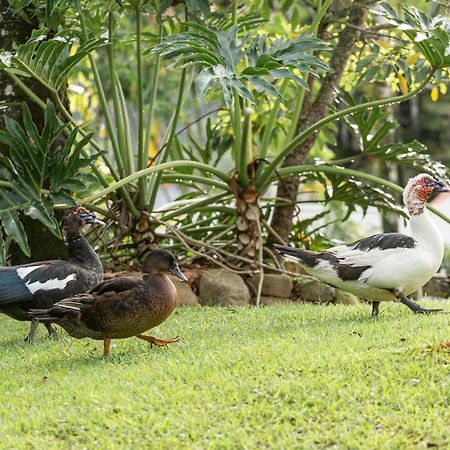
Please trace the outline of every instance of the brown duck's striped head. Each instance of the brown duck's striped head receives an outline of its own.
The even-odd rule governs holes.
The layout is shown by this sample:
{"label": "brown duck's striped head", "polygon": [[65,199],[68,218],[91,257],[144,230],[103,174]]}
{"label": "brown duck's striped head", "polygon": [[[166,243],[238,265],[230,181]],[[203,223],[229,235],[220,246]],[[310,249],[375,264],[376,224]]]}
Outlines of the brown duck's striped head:
{"label": "brown duck's striped head", "polygon": [[170,272],[180,280],[183,281],[187,281],[186,276],[180,271],[176,257],[168,250],[161,249],[157,249],[148,254],[145,258],[142,271],[144,275],[153,275],[159,273],[166,272]]}

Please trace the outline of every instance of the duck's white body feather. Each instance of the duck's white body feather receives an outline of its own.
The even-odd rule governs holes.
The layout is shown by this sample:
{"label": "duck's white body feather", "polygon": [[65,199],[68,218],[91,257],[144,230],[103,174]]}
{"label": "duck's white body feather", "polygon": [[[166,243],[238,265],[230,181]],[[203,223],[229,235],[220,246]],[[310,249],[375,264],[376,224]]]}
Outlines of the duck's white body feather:
{"label": "duck's white body feather", "polygon": [[[296,249],[285,250],[290,247],[277,246],[278,250],[286,257],[300,262],[307,273],[329,284],[368,300],[377,301],[397,300],[391,290],[398,290],[408,295],[414,292],[424,285],[438,270],[443,259],[444,247],[443,240],[437,228],[425,210],[422,214],[412,216],[410,220],[411,232],[409,236],[398,234],[394,235],[400,245],[392,248],[383,248],[378,245],[387,234],[371,237],[373,247],[362,249],[358,247],[357,243],[330,248],[325,252],[314,253]],[[403,246],[407,239],[410,246]]]}

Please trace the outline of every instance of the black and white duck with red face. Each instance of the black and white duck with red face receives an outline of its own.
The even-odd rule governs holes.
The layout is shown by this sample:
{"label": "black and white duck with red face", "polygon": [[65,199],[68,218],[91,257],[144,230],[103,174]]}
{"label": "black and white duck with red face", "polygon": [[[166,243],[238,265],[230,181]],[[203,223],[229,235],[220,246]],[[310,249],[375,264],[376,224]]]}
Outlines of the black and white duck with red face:
{"label": "black and white duck with red face", "polygon": [[423,173],[410,179],[404,191],[403,200],[410,216],[410,235],[399,233],[391,233],[377,234],[346,245],[340,245],[321,252],[315,252],[279,245],[274,246],[283,256],[296,260],[302,265],[307,273],[333,286],[374,302],[373,315],[378,315],[378,301],[400,301],[416,313],[426,313],[440,311],[425,309],[406,297],[420,288],[438,271],[443,259],[444,247],[442,236],[426,210],[426,202],[432,193],[449,191],[448,187],[427,174]]}
{"label": "black and white duck with red face", "polygon": [[[17,266],[0,268],[0,311],[17,320],[24,321],[30,321],[28,312],[29,308],[48,308],[60,300],[87,291],[103,280],[103,269],[100,259],[88,242],[80,233],[81,228],[86,224],[104,224],[101,220],[97,219],[95,215],[82,207],[76,207],[68,210],[63,217],[61,224],[65,244],[68,250],[69,261],[55,260],[38,262]],[[38,323],[33,321],[26,340],[33,340],[36,334]],[[50,334],[56,333],[50,324],[45,324]]]}

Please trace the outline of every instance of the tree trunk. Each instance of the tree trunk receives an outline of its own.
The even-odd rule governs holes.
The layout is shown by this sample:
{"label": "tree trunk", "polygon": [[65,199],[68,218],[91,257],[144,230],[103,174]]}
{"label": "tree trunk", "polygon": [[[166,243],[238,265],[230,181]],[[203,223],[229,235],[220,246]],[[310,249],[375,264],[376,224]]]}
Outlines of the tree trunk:
{"label": "tree trunk", "polygon": [[[28,262],[66,257],[66,251],[63,241],[55,237],[43,224],[28,217],[23,217],[22,222],[28,237],[32,257],[27,257],[20,249],[18,245],[12,244],[11,249],[11,259],[13,264],[20,264]],[[22,114],[21,105],[27,103],[34,121],[39,130],[43,128],[44,116],[42,109],[33,101],[26,96],[15,84],[5,71],[0,71],[0,102],[7,102],[5,107],[0,108],[0,129],[5,129],[4,117],[9,116],[20,122]],[[2,39],[2,50],[13,52],[20,45],[26,42],[30,37],[33,30],[39,26],[33,14],[28,15],[33,18],[29,23],[15,13],[8,0],[0,0],[0,35]],[[26,85],[41,98],[46,101],[48,94],[43,86],[31,78],[26,78]],[[0,152],[6,151],[0,144]]]}
{"label": "tree trunk", "polygon": [[[337,90],[349,57],[354,53],[356,43],[359,39],[360,35],[358,28],[363,25],[366,12],[361,2],[355,2],[349,9],[347,21],[348,25],[340,32],[337,43],[333,51],[330,62],[331,72],[325,77],[315,100],[310,107],[310,94],[306,96],[298,126],[298,132],[324,118],[328,113],[330,107],[337,95]],[[283,182],[279,182],[277,188],[277,198],[286,200],[275,208],[271,224],[274,229],[283,240],[288,242],[292,228],[299,184],[299,175],[293,175],[283,179]],[[287,155],[283,163],[283,167],[289,167],[303,164],[317,137],[317,133],[314,133]],[[275,242],[273,237],[269,237],[268,243],[271,244]]]}
{"label": "tree trunk", "polygon": [[[20,45],[26,42],[29,38],[33,29],[38,28],[38,22],[33,18],[30,24],[17,15],[12,8],[8,0],[0,0],[0,35],[2,38],[2,50],[13,52]],[[5,71],[0,71],[0,101],[8,102],[5,107],[0,109],[0,129],[4,129],[4,117],[9,116],[20,121],[21,115],[21,105],[24,101],[28,104],[33,118],[39,127],[43,122],[43,118],[42,109],[34,102],[27,98],[23,92],[19,89]],[[27,85],[41,98],[45,98],[43,89],[37,82],[29,78],[26,81]]]}

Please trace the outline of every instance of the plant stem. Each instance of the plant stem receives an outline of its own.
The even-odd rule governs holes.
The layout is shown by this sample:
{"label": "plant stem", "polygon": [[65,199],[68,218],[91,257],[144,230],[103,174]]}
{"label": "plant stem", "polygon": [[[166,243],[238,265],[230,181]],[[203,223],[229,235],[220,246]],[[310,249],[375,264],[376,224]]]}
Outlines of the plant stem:
{"label": "plant stem", "polygon": [[266,188],[270,178],[281,162],[286,156],[289,153],[309,136],[331,122],[342,117],[367,109],[401,102],[413,97],[423,90],[433,76],[435,69],[431,68],[430,73],[422,83],[415,89],[406,94],[394,97],[367,102],[344,109],[328,116],[320,120],[309,127],[302,132],[289,142],[274,159],[270,165],[266,168],[261,177],[256,183],[256,187],[263,191]]}
{"label": "plant stem", "polygon": [[179,173],[173,174],[163,174],[161,178],[162,181],[168,183],[177,183],[177,180],[185,180],[190,181],[194,183],[199,183],[218,188],[222,190],[231,192],[230,187],[224,182],[204,177],[196,175],[187,174]]}
{"label": "plant stem", "polygon": [[318,5],[319,5],[318,10],[310,27],[311,31],[311,32],[315,37],[317,34],[319,25],[323,17],[330,6],[333,0],[325,0],[325,1],[321,6],[321,1],[319,0]]}
{"label": "plant stem", "polygon": [[[166,160],[170,153],[170,148],[174,138],[178,121],[179,116],[184,99],[184,94],[187,69],[183,68],[181,76],[180,81],[175,111],[170,124],[170,128],[169,135],[165,144],[165,150],[161,154],[160,158],[164,164]],[[151,211],[153,210],[157,192],[157,188],[159,187],[161,174],[157,173],[151,180],[150,189],[150,197],[148,205],[148,210]]]}
{"label": "plant stem", "polygon": [[222,192],[215,195],[209,196],[192,204],[190,204],[180,208],[177,208],[174,212],[166,214],[161,217],[162,220],[169,220],[176,217],[189,212],[197,211],[200,206],[212,204],[216,201],[224,198],[230,194],[226,192]]}
{"label": "plant stem", "polygon": [[120,107],[120,99],[117,91],[117,87],[114,51],[114,43],[113,39],[114,33],[114,26],[113,28],[114,20],[113,14],[111,11],[108,15],[108,21],[109,43],[107,46],[108,63],[111,86],[111,90],[114,108],[115,123],[117,131],[119,151],[117,155],[118,158],[117,163],[118,171],[121,177],[131,174],[127,163],[126,158],[123,158],[123,153],[125,149],[124,129],[124,125]]}
{"label": "plant stem", "polygon": [[235,162],[235,166],[237,171],[239,183],[242,187],[246,187],[248,183],[247,167],[245,163],[246,159],[246,155],[242,153],[245,152],[245,143],[244,147],[242,142],[241,110],[240,99],[236,89],[233,88],[233,104],[234,108],[232,112],[232,121],[234,132],[234,142]]}
{"label": "plant stem", "polygon": [[245,188],[249,185],[248,166],[251,160],[252,144],[252,126],[251,117],[252,111],[250,108],[246,108],[244,115],[244,127],[242,133],[241,148],[239,157],[238,172],[238,178],[239,184],[241,188]]}
{"label": "plant stem", "polygon": [[[157,92],[158,83],[161,57],[159,53],[158,53],[155,58],[152,74],[150,81],[150,94],[148,110],[148,117],[147,121],[144,146],[147,152],[150,147],[152,132],[153,118],[155,107],[155,103]],[[162,19],[160,15],[158,15],[159,31],[159,36],[158,43],[162,42],[164,30],[163,27]],[[147,182],[146,192],[148,197],[145,200],[146,204],[148,204],[150,200],[149,193],[149,186]],[[144,167],[139,167],[139,171],[147,166],[147,160]]]}
{"label": "plant stem", "polygon": [[237,0],[233,0],[232,5],[232,24],[233,26],[237,25]]}
{"label": "plant stem", "polygon": [[[276,120],[279,110],[281,102],[277,99],[275,101],[267,120],[264,131],[260,147],[260,158],[265,159],[267,155],[267,151],[269,146],[270,139],[274,130]],[[280,88],[280,95],[283,97],[287,88],[289,81],[286,79],[284,79]]]}
{"label": "plant stem", "polygon": [[[136,49],[137,71],[137,97],[138,119],[137,142],[137,148],[138,170],[143,170],[146,166],[148,158],[147,150],[144,146],[144,117],[143,86],[142,61],[141,36],[141,14],[140,9],[138,6],[135,11],[136,19]],[[138,206],[141,210],[145,208],[146,198],[147,197],[146,192],[147,185],[145,179],[141,178],[138,183],[139,189],[139,197]]]}
{"label": "plant stem", "polygon": [[80,204],[83,204],[94,201],[140,178],[147,175],[177,168],[178,167],[191,167],[215,175],[227,184],[229,183],[229,176],[225,173],[214,167],[195,161],[172,161],[138,171],[112,184],[106,188],[83,199]]}
{"label": "plant stem", "polygon": [[[121,159],[120,156],[120,152],[113,126],[112,121],[107,102],[105,93],[103,88],[103,84],[93,55],[90,52],[88,56],[89,59],[96,87],[102,110],[105,120],[115,159],[117,165]],[[86,27],[81,9],[78,11],[84,39],[88,41],[88,35]],[[119,177],[113,177],[117,179]]]}

